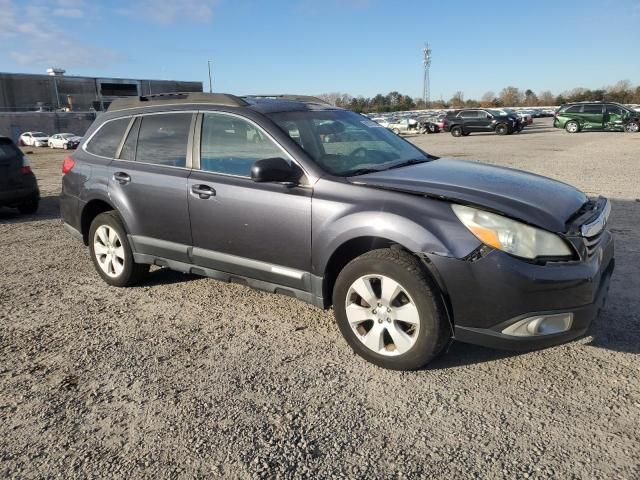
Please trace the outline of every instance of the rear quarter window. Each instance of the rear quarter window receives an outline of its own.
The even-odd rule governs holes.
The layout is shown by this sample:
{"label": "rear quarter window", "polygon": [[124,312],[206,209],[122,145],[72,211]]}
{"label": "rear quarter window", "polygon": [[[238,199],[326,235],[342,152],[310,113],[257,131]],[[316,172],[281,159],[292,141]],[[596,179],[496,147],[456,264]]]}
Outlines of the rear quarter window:
{"label": "rear quarter window", "polygon": [[582,105],[574,105],[569,107],[568,107],[563,111],[560,113],[580,113],[582,109]]}
{"label": "rear quarter window", "polygon": [[115,158],[117,149],[130,122],[128,117],[105,122],[93,136],[87,144],[86,149],[89,153],[100,156],[110,158]]}

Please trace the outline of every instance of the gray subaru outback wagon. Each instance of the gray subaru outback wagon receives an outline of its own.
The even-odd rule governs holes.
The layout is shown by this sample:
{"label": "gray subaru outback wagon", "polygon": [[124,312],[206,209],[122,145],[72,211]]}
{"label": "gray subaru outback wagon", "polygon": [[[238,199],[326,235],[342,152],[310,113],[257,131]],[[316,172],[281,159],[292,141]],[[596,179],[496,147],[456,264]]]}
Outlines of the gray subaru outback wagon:
{"label": "gray subaru outback wagon", "polygon": [[223,94],[172,94],[116,100],[92,125],[78,150],[64,160],[61,206],[65,229],[88,245],[97,272],[108,284],[123,287],[142,281],[152,264],[296,297],[324,309],[333,306],[338,327],[353,350],[374,364],[393,369],[416,369],[428,363],[454,339],[482,345],[519,350],[550,346],[584,334],[603,306],[614,265],[613,239],[606,226],[611,207],[607,198],[590,198],[572,186],[530,173],[473,162],[434,157],[359,114],[330,106],[315,98],[289,95],[240,97]]}

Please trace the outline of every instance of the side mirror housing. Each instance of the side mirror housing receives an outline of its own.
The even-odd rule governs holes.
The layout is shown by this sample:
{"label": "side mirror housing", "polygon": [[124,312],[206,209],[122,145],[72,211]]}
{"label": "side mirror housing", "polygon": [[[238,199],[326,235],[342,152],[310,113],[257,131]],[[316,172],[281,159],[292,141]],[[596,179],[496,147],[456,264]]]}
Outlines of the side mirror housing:
{"label": "side mirror housing", "polygon": [[297,181],[295,168],[291,164],[282,158],[278,157],[261,159],[254,162],[251,169],[251,177],[254,182],[264,183],[267,182],[293,182]]}

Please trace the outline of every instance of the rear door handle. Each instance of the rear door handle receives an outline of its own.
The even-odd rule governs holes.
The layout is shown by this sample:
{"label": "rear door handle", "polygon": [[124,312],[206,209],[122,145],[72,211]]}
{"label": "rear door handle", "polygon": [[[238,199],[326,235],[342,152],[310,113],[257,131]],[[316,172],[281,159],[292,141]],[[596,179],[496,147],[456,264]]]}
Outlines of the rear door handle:
{"label": "rear door handle", "polygon": [[131,182],[131,178],[127,173],[123,172],[116,172],[113,174],[113,178],[122,185]]}
{"label": "rear door handle", "polygon": [[202,184],[192,185],[192,192],[196,195],[198,195],[200,199],[207,199],[211,197],[216,195],[216,190],[211,187],[207,185]]}

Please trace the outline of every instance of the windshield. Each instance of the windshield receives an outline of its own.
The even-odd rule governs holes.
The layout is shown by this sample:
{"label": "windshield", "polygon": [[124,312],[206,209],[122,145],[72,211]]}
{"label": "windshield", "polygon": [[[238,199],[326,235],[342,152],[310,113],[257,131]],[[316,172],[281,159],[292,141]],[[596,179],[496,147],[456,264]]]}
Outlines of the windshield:
{"label": "windshield", "polygon": [[430,160],[426,155],[411,144],[377,123],[361,115],[349,111],[335,110],[311,111],[273,113],[268,115],[275,123],[307,152],[320,167],[334,175],[346,176],[364,173],[368,170],[381,170],[407,162]]}
{"label": "windshield", "polygon": [[45,133],[41,132],[33,132],[32,135],[34,137],[46,137],[47,135]]}
{"label": "windshield", "polygon": [[62,139],[67,139],[75,136],[74,134],[70,133],[62,133],[64,134],[60,134],[60,137],[64,138]]}

